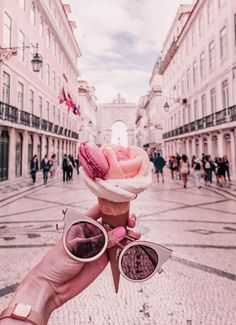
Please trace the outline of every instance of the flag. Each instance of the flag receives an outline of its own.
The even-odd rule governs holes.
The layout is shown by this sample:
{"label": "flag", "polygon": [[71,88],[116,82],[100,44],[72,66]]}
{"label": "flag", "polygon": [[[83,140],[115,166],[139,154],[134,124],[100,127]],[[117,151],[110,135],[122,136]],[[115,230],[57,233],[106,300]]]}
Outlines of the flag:
{"label": "flag", "polygon": [[61,92],[59,98],[59,104],[61,104],[67,101],[67,100],[65,92],[64,87],[62,87]]}
{"label": "flag", "polygon": [[74,107],[75,105],[73,102],[73,101],[69,93],[67,95],[66,104],[68,107],[68,114],[70,110],[70,109]]}

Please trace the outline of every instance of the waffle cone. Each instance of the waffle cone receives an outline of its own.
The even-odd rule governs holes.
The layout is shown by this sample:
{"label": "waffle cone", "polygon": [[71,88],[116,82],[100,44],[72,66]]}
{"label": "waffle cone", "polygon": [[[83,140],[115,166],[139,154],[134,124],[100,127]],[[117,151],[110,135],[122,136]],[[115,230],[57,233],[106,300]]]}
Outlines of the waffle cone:
{"label": "waffle cone", "polygon": [[[117,228],[119,226],[127,227],[130,206],[130,202],[113,202],[105,199],[99,198],[98,197],[98,202],[101,216],[102,218],[102,222]],[[120,274],[118,266],[118,262],[116,258],[117,249],[117,245],[113,247],[108,249],[107,251],[111,267],[113,279],[116,294],[118,292],[119,286]]]}

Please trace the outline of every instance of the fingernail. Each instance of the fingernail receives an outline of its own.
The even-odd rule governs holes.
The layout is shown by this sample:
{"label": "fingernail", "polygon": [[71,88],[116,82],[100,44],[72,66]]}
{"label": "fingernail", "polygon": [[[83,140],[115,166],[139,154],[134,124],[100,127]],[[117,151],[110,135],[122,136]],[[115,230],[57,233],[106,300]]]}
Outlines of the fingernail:
{"label": "fingernail", "polygon": [[114,232],[114,236],[118,239],[120,239],[124,237],[126,233],[126,231],[124,227],[119,227],[115,229]]}

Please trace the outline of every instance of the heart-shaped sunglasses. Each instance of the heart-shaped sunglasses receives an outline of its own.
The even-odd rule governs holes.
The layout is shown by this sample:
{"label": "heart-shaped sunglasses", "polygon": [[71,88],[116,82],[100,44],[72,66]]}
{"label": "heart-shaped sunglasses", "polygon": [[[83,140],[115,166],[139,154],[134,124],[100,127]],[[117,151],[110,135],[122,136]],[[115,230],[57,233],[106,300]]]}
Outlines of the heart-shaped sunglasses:
{"label": "heart-shaped sunglasses", "polygon": [[[64,222],[63,241],[64,249],[71,258],[81,262],[90,262],[95,260],[101,256],[104,253],[108,246],[109,240],[107,232],[113,228],[108,224],[103,225],[80,212],[71,208],[67,208],[64,212]],[[168,259],[171,255],[172,251],[165,247],[151,242],[138,240],[130,236],[126,235],[125,238],[128,243],[123,245],[124,241],[115,243],[119,248],[117,251],[117,260],[120,273],[128,280],[138,282],[146,280],[153,276],[156,272],[161,273],[162,271],[162,266]]]}

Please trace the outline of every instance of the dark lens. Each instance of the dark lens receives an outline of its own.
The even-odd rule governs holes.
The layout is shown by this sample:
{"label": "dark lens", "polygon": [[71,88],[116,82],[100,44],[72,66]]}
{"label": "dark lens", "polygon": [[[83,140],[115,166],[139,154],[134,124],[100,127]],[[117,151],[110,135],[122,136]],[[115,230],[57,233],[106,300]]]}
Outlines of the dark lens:
{"label": "dark lens", "polygon": [[158,263],[158,255],[155,250],[147,246],[143,245],[135,245],[126,250],[122,257],[121,266],[124,273],[127,277],[133,280],[142,280],[150,276],[154,271],[155,270]]}
{"label": "dark lens", "polygon": [[66,245],[69,251],[74,255],[79,258],[83,258],[85,259],[93,257],[100,253],[104,247],[105,243],[105,237],[103,231],[98,227],[88,222],[79,222],[72,225],[67,233],[66,238]]}

